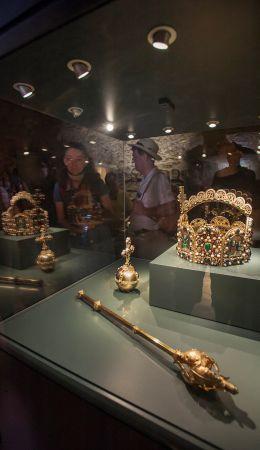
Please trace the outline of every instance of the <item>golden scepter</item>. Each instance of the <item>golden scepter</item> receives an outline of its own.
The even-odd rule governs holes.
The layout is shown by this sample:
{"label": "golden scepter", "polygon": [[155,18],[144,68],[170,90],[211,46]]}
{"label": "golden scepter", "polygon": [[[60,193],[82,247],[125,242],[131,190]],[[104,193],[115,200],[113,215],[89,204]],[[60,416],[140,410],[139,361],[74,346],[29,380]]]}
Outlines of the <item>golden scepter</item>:
{"label": "golden scepter", "polygon": [[238,394],[238,388],[230,382],[228,378],[220,374],[219,368],[215,360],[203,352],[196,349],[191,349],[185,352],[173,348],[146,332],[137,326],[132,324],[105,306],[98,300],[96,301],[87,295],[82,290],[78,292],[77,297],[92,307],[94,311],[98,312],[105,317],[112,319],[115,325],[120,324],[130,330],[135,334],[140,336],[161,350],[172,356],[174,362],[179,368],[184,381],[191,386],[197,387],[207,392],[220,390],[221,391],[227,391],[233,394]]}

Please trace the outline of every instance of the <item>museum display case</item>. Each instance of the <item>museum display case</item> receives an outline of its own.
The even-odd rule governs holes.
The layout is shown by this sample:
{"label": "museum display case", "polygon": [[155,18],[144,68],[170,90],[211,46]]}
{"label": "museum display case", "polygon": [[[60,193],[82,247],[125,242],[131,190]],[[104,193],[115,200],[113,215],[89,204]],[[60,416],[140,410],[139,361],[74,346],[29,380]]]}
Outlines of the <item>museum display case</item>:
{"label": "museum display case", "polygon": [[[258,293],[260,285],[260,128],[241,88],[241,99],[233,98],[235,107],[227,114],[217,88],[223,76],[212,69],[212,81],[206,83],[203,69],[205,50],[193,47],[201,74],[188,77],[182,37],[187,31],[182,10],[176,9],[180,32],[165,22],[167,17],[173,17],[174,8],[169,0],[161,8],[155,0],[147,1],[147,17],[142,13],[139,4],[124,0],[126,10],[117,2],[108,2],[2,56],[0,60],[0,332],[0,397],[4,408],[0,408],[2,450],[16,450],[18,433],[22,428],[19,449],[56,450],[98,448],[131,448],[155,450],[214,450],[258,450],[259,442],[260,306]],[[134,47],[127,52],[130,5],[137,27],[129,31]],[[191,4],[190,18],[197,16],[196,34],[203,36],[202,19]],[[251,70],[249,98],[258,97],[253,90],[255,75]],[[227,11],[218,5],[220,16],[224,19]],[[205,111],[199,107],[204,89]],[[210,60],[213,67],[220,56],[216,54]],[[179,56],[178,65],[173,57],[174,50]],[[184,84],[190,88],[183,97]],[[228,85],[231,71],[223,83]],[[86,34],[97,39],[82,39]],[[240,86],[245,81],[239,73]],[[169,47],[163,54],[161,45]],[[190,70],[196,75],[196,64]]]}

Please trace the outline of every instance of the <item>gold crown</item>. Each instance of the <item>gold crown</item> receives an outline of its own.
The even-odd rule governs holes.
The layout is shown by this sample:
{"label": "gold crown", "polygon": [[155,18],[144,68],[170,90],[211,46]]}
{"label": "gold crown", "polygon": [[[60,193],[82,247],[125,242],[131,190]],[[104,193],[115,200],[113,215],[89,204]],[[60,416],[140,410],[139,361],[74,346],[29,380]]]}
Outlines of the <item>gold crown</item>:
{"label": "gold crown", "polygon": [[[179,256],[191,262],[220,266],[224,266],[241,264],[249,261],[251,254],[250,248],[252,237],[252,225],[253,221],[251,217],[252,212],[251,199],[241,193],[234,190],[228,191],[221,189],[217,190],[211,189],[199,192],[197,195],[193,195],[187,199],[182,185],[178,197],[181,213],[178,221],[177,244],[177,252]],[[205,217],[198,217],[198,211],[198,210]]]}
{"label": "gold crown", "polygon": [[25,191],[21,191],[12,197],[8,210],[2,213],[2,224],[3,230],[6,234],[11,235],[32,235],[40,232],[40,231],[43,226],[46,230],[49,226],[48,213],[37,205],[31,194]]}

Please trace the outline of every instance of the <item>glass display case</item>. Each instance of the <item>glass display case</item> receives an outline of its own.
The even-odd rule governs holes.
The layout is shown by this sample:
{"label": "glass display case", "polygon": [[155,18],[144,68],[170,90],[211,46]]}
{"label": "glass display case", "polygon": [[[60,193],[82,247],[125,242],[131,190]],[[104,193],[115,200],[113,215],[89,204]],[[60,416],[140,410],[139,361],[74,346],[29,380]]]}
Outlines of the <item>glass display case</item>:
{"label": "glass display case", "polygon": [[[1,395],[4,407],[0,415],[3,425],[3,450],[19,447],[11,431],[10,405],[23,399],[15,414],[14,431],[18,432],[20,419],[24,433],[19,448],[64,449],[58,428],[66,428],[66,421],[75,420],[81,430],[78,437],[66,430],[67,442],[80,449],[87,445],[85,431],[91,432],[92,448],[105,448],[94,431],[98,428],[116,449],[131,435],[134,448],[216,449],[231,450],[258,449],[260,438],[258,382],[260,370],[259,340],[260,326],[259,288],[260,284],[260,127],[253,114],[255,75],[251,70],[250,89],[245,82],[245,69],[257,61],[253,53],[236,79],[242,92],[239,100],[230,89],[234,106],[227,115],[223,93],[233,79],[231,67],[225,75],[213,70],[212,81],[205,83],[206,71],[202,69],[206,51],[193,48],[197,64],[188,61],[184,49],[192,40],[185,24],[182,8],[173,9],[172,2],[145,1],[148,17],[138,3],[124,0],[100,5],[44,35],[3,56],[0,61],[0,143],[0,364],[3,368]],[[197,37],[204,39],[202,19],[190,3],[189,19],[196,16],[200,24],[191,28]],[[35,434],[31,433],[34,421],[29,417],[43,404]],[[211,68],[226,59],[216,52],[213,58],[207,54]],[[138,26],[127,34],[130,10]],[[244,26],[251,31],[254,15],[248,10],[248,21]],[[73,404],[58,417],[58,404]],[[235,50],[230,42],[228,51],[235,62]],[[222,48],[230,41],[223,31]],[[226,10],[218,5],[220,17],[225,18]],[[120,445],[108,429],[120,436]],[[19,386],[17,373],[21,375],[24,384]],[[47,405],[44,393],[46,389],[50,392]],[[24,400],[27,396],[31,400],[27,409]],[[52,421],[52,434],[45,433]],[[239,13],[235,24],[242,24]],[[205,4],[211,23],[212,15]]]}

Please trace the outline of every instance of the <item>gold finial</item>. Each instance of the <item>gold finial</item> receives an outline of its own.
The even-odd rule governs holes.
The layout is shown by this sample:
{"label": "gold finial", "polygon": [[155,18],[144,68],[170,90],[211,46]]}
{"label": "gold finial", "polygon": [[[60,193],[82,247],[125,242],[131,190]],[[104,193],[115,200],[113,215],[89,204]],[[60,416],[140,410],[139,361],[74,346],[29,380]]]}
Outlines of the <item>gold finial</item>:
{"label": "gold finial", "polygon": [[125,265],[129,265],[130,263],[130,258],[133,253],[134,253],[135,247],[131,244],[131,240],[130,237],[126,237],[126,248],[122,250],[121,254],[124,258],[125,256]]}
{"label": "gold finial", "polygon": [[49,241],[53,239],[53,236],[51,234],[47,234],[47,231],[45,227],[42,227],[40,231],[41,235],[37,237],[36,236],[35,241],[40,243],[41,245],[42,243],[42,249],[46,249],[48,248],[47,243],[47,241]]}

